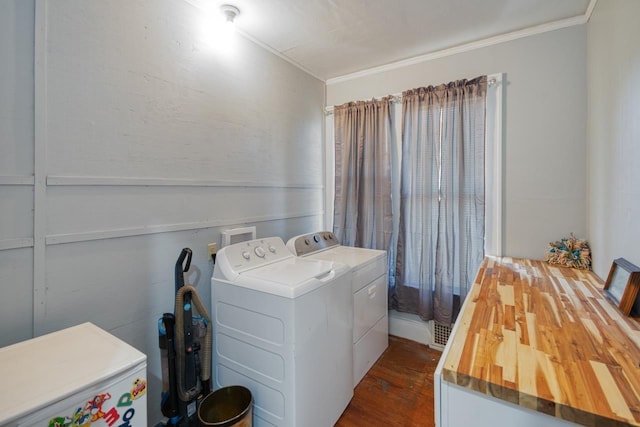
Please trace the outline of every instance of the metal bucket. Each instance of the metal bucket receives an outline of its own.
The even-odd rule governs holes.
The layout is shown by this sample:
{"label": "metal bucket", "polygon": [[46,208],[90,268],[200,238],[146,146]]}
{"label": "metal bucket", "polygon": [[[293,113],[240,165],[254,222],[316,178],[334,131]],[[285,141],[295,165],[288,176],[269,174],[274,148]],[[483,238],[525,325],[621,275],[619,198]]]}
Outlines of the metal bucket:
{"label": "metal bucket", "polygon": [[202,427],[214,426],[219,427],[252,427],[252,420],[253,398],[251,392],[245,387],[236,385],[221,388],[211,393],[204,398],[198,409],[198,418]]}

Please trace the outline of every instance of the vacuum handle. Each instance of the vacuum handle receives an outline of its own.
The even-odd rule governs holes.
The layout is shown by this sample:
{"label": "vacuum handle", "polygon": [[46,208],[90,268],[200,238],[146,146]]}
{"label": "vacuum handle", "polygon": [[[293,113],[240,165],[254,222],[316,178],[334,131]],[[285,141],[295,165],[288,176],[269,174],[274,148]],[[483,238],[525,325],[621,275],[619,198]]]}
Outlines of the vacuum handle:
{"label": "vacuum handle", "polygon": [[175,316],[171,313],[164,313],[161,320],[162,322],[164,333],[164,341],[161,334],[160,345],[162,349],[163,343],[167,351],[168,374],[169,388],[169,393],[162,402],[161,407],[161,411],[163,415],[169,418],[175,417],[178,413],[178,397],[176,392],[177,382],[175,369],[176,357],[174,345],[175,337]]}
{"label": "vacuum handle", "polygon": [[182,331],[184,343],[184,377],[183,382],[184,390],[187,391],[195,390],[198,384],[198,380],[196,370],[196,352],[194,347],[193,326],[192,306],[191,301],[191,292],[185,292],[183,307],[179,307],[177,308],[183,310],[183,331]]}
{"label": "vacuum handle", "polygon": [[[192,257],[192,250],[189,248],[183,248],[176,262],[175,267],[175,287],[176,293],[184,284],[184,278],[183,274],[189,270]],[[183,268],[183,264],[186,257],[186,264]]]}

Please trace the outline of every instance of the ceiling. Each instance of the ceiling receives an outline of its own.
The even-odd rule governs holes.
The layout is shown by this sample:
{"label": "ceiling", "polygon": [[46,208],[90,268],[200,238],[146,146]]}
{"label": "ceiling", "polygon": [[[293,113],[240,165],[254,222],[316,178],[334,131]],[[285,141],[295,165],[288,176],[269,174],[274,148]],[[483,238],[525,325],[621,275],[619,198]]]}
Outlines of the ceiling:
{"label": "ceiling", "polygon": [[236,21],[237,28],[244,34],[322,80],[326,80],[368,69],[535,27],[546,28],[584,22],[596,0],[186,0],[201,7],[216,7],[227,2],[239,8],[241,12]]}

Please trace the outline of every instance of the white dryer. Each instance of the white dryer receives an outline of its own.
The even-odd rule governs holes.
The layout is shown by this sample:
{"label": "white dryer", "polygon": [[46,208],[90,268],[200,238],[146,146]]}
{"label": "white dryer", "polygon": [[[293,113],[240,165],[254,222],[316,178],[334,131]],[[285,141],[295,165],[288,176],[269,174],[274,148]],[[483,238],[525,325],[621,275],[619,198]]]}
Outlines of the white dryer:
{"label": "white dryer", "polygon": [[279,237],[272,237],[239,243],[224,247],[218,252],[212,280],[212,316],[214,320],[214,388],[235,384],[247,387],[254,397],[254,422],[256,426],[311,427],[333,427],[353,396],[352,377],[352,319],[351,270],[349,266],[331,261],[309,260],[293,256]]}
{"label": "white dryer", "polygon": [[352,247],[340,245],[335,235],[328,231],[324,231],[293,237],[287,243],[287,247],[296,255],[306,259],[336,261],[349,265],[353,270],[352,286],[354,310],[353,347],[353,386],[356,386],[388,346],[388,310],[387,306],[388,284],[387,255],[386,251]]}

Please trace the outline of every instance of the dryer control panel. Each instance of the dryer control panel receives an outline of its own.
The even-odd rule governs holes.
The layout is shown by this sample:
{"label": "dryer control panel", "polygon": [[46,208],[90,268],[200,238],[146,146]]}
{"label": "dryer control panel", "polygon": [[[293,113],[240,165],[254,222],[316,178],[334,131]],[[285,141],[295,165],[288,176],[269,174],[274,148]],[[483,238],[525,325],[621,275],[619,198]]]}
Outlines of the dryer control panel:
{"label": "dryer control panel", "polygon": [[265,238],[242,242],[223,247],[217,254],[217,264],[221,263],[221,257],[227,259],[223,262],[230,266],[236,274],[237,273],[256,267],[285,259],[293,256],[287,249],[281,238],[277,237]]}
{"label": "dryer control panel", "polygon": [[303,256],[335,246],[340,245],[336,236],[331,231],[323,231],[299,236],[292,239],[293,243],[289,240],[289,248],[298,256]]}

